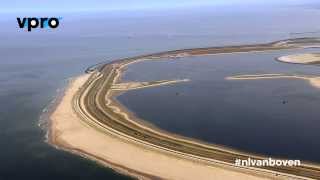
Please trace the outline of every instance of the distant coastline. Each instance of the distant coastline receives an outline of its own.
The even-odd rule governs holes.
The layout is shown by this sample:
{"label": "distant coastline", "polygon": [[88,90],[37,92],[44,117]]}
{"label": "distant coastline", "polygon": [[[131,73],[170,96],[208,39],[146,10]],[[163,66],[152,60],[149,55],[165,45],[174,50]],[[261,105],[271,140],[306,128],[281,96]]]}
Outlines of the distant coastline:
{"label": "distant coastline", "polygon": [[260,159],[265,157],[207,144],[193,140],[165,133],[141,122],[136,122],[133,116],[127,109],[114,99],[117,94],[135,88],[145,88],[157,85],[167,85],[186,82],[188,80],[165,80],[157,82],[133,82],[125,84],[120,84],[121,74],[128,65],[141,61],[169,58],[173,59],[190,56],[212,55],[217,54],[275,50],[299,48],[320,44],[320,40],[311,38],[292,39],[266,44],[221,47],[190,49],[171,51],[123,59],[102,65],[90,67],[86,74],[74,79],[70,84],[63,97],[50,116],[49,143],[69,151],[94,160],[123,173],[142,179],[152,179],[156,178],[171,179],[192,179],[211,176],[216,178],[239,179],[300,178],[319,178],[320,170],[319,166],[308,164],[294,168],[263,168],[236,167],[233,163],[236,158],[243,158],[252,157]]}

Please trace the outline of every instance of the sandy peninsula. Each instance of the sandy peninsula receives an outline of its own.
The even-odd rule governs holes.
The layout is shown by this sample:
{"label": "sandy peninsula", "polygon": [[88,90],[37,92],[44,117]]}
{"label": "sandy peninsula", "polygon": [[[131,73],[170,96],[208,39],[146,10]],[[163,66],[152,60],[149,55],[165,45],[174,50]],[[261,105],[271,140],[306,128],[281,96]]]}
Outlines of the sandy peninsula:
{"label": "sandy peninsula", "polygon": [[202,142],[163,131],[138,119],[123,106],[116,101],[115,96],[119,93],[133,89],[146,88],[161,85],[172,85],[176,83],[187,83],[189,79],[173,80],[163,80],[151,82],[135,82],[121,83],[121,76],[127,66],[137,62],[164,58],[173,59],[189,56],[208,55],[227,53],[233,53],[301,48],[306,43],[315,42],[320,44],[320,40],[308,39],[294,39],[265,44],[221,47],[188,49],[171,51],[121,59],[89,69],[86,74],[74,79],[70,84],[63,97],[50,117],[49,142],[59,148],[78,154],[96,161],[117,171],[141,179],[249,179],[299,179],[320,178],[320,170],[318,166],[304,163],[298,167],[264,167],[260,168],[252,167],[235,166],[234,162],[236,158],[244,159],[249,158],[263,159],[267,157],[243,152],[232,149]]}
{"label": "sandy peninsula", "polygon": [[310,85],[316,88],[320,88],[320,76],[315,76],[297,75],[279,74],[257,74],[253,75],[239,75],[227,77],[224,79],[229,80],[252,80],[271,79],[299,79],[308,81]]}
{"label": "sandy peninsula", "polygon": [[101,132],[82,122],[74,111],[71,102],[74,95],[88,79],[90,75],[86,74],[74,79],[70,84],[65,93],[64,97],[51,116],[52,121],[51,128],[50,142],[69,151],[80,154],[114,169],[116,171],[136,177],[140,179],[188,179],[192,180],[197,179],[241,179],[246,180],[253,179],[269,179],[262,172],[259,176],[253,171],[246,171],[218,163],[209,165],[205,162],[198,161],[158,150],[154,148],[132,143],[125,140],[112,133],[108,134]]}
{"label": "sandy peninsula", "polygon": [[[224,79],[229,80],[249,80],[270,79],[300,79],[308,81],[310,85],[316,88],[320,88],[320,76],[301,75],[293,74],[256,74],[252,75],[248,74],[250,75],[239,75],[227,77]],[[315,65],[320,64],[320,53],[306,53],[304,54],[295,54],[284,56],[282,56],[275,59],[280,62],[294,64]]]}
{"label": "sandy peninsula", "polygon": [[300,64],[320,64],[320,53],[307,53],[305,54],[296,54],[292,55],[284,56],[277,58],[277,60],[283,62],[287,63]]}

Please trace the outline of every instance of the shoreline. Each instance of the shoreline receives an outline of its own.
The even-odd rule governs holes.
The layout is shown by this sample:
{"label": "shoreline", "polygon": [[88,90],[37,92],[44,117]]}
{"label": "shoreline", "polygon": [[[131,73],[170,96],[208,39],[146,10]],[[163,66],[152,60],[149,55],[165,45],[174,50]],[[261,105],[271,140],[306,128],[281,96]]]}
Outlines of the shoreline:
{"label": "shoreline", "polygon": [[70,86],[75,77],[71,77],[66,79],[65,78],[64,86],[56,90],[56,95],[51,99],[49,104],[43,108],[41,115],[40,114],[38,125],[41,130],[45,131],[45,142],[49,143],[49,140],[51,128],[51,124],[52,122],[50,118],[53,113],[62,100],[68,87]]}
{"label": "shoreline", "polygon": [[[57,108],[62,108],[61,104],[64,104],[62,109],[66,108],[67,102],[65,102],[65,98],[70,98],[74,92],[79,86],[73,84],[84,76],[88,76],[87,74],[79,77],[75,78],[71,81],[66,89],[60,102],[59,102],[51,116],[52,125],[50,126],[48,143],[58,149],[66,151],[75,154],[79,155],[84,158],[92,160],[100,164],[110,168],[119,173],[140,179],[166,179],[163,177],[159,177],[145,173],[142,171],[131,169],[124,165],[114,163],[106,158],[100,157],[89,152],[84,149],[78,148],[61,137],[61,133],[57,124],[57,115],[54,114],[58,111],[62,111]],[[166,157],[170,159],[173,157],[175,161],[185,161],[189,164],[195,164],[194,166],[199,166],[204,168],[208,165],[205,163],[201,164],[201,161],[194,160],[190,159],[181,159],[173,154],[168,154],[152,148],[151,149],[135,144],[114,136],[113,134],[107,135],[108,134],[97,132],[104,137],[108,137],[112,139],[116,139],[120,143],[125,144],[125,147],[136,147],[136,150],[141,151],[143,155],[145,153],[142,151],[147,151],[151,153],[155,153],[154,160],[157,160],[157,155],[161,155]],[[240,179],[268,179],[268,175],[262,173],[259,175],[254,174],[252,170],[242,172],[242,169],[232,169],[232,167],[223,167],[226,165],[217,164],[216,167],[221,174],[224,174],[219,178],[224,178],[229,175],[225,175],[231,173],[230,177]],[[82,126],[82,128],[86,129],[89,127],[76,118],[78,118],[76,114],[71,115],[77,120],[78,125]],[[209,168],[216,176],[219,177],[216,173]],[[195,175],[199,175],[196,171]],[[169,169],[164,169],[165,171]],[[208,174],[204,174],[205,176]],[[244,176],[243,178],[240,176]],[[228,169],[231,168],[231,170]]]}
{"label": "shoreline", "polygon": [[82,74],[82,75],[75,77],[70,78],[67,83],[66,87],[61,91],[55,99],[53,104],[49,106],[50,111],[46,112],[48,113],[49,123],[48,121],[47,135],[46,142],[55,148],[59,150],[61,150],[74,154],[81,156],[83,158],[87,159],[92,160],[99,164],[110,168],[117,173],[133,177],[136,177],[140,179],[157,179],[157,177],[146,174],[141,173],[137,171],[132,170],[118,164],[113,163],[105,159],[101,158],[83,150],[73,147],[72,144],[62,140],[59,140],[59,138],[57,134],[59,134],[54,124],[55,121],[52,118],[52,116],[57,110],[63,101],[66,95],[67,96],[68,96],[68,92],[73,88],[74,84],[74,82],[83,77],[84,76],[88,76],[88,74]]}
{"label": "shoreline", "polygon": [[306,81],[308,81],[309,85],[315,88],[319,89],[320,87],[320,76],[313,76],[295,75],[277,74],[257,74],[253,75],[243,75],[231,76],[224,78],[227,80],[250,80],[269,79],[300,79]]}
{"label": "shoreline", "polygon": [[[300,177],[293,174],[287,174],[285,167],[281,172],[272,170],[253,167],[236,167],[229,158],[233,157],[251,157],[260,159],[264,157],[257,156],[251,153],[244,153],[231,148],[199,142],[195,140],[165,132],[147,124],[142,121],[135,122],[134,114],[126,109],[126,107],[117,102],[116,97],[122,90],[114,92],[110,87],[115,84],[121,81],[121,76],[126,66],[138,62],[148,60],[157,60],[164,57],[171,59],[175,59],[183,53],[183,57],[189,56],[208,55],[236,52],[234,53],[244,52],[274,50],[297,48],[297,46],[290,46],[286,44],[281,46],[276,43],[271,43],[265,45],[209,48],[170,51],[156,54],[124,59],[112,62],[90,71],[91,74],[86,74],[75,79],[67,88],[61,101],[51,115],[49,120],[53,122],[49,127],[51,131],[49,135],[50,143],[70,152],[82,155],[112,168],[121,173],[136,177],[142,179],[158,178],[181,179],[195,179],[202,175],[210,175],[219,179],[223,178],[240,179],[271,179],[275,178],[280,179],[292,178],[299,179]],[[105,124],[100,118],[94,117],[95,108],[100,109],[108,114],[109,118],[115,119]],[[122,123],[131,128],[135,128],[137,133],[135,137],[130,135],[130,131],[122,131]],[[97,97],[91,100],[97,101],[97,107],[90,105],[89,93],[98,93]],[[309,164],[303,164],[303,168],[312,169],[316,166]],[[191,169],[187,176],[184,171],[186,166]],[[107,86],[109,88],[95,88],[95,85]],[[213,157],[205,155],[207,151],[213,153]],[[133,162],[131,154],[139,157]],[[152,140],[153,136],[160,139],[156,141]],[[181,144],[189,149],[180,148]],[[158,142],[161,144],[153,144],[153,142]]]}
{"label": "shoreline", "polygon": [[276,58],[277,61],[284,63],[294,64],[309,65],[316,65],[320,64],[320,53],[306,53],[302,54],[295,54],[291,55],[283,56]]}

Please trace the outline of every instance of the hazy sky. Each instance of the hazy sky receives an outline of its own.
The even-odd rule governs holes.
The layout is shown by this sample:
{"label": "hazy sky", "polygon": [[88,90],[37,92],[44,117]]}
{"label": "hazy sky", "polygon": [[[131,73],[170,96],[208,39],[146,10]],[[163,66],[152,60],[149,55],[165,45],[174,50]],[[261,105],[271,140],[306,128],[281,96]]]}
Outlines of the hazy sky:
{"label": "hazy sky", "polygon": [[1,0],[0,5],[0,13],[9,12],[29,12],[50,11],[54,12],[93,11],[123,10],[150,9],[160,9],[180,7],[209,6],[233,5],[244,4],[257,4],[288,3],[292,3],[292,4],[305,2],[316,1],[314,0],[252,0]]}

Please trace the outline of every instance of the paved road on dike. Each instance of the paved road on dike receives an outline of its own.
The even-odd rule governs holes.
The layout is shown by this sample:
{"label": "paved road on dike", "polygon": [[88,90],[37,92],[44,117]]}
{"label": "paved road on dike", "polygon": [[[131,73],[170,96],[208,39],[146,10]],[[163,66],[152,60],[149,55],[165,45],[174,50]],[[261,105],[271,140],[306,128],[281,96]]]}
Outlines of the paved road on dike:
{"label": "paved road on dike", "polygon": [[[182,156],[199,160],[209,164],[214,163],[218,163],[230,166],[234,166],[235,159],[246,159],[250,158],[261,159],[266,158],[219,147],[201,142],[175,136],[158,131],[126,119],[122,116],[116,113],[106,105],[106,95],[109,91],[117,75],[117,67],[140,60],[147,59],[179,56],[182,53],[186,53],[189,55],[198,55],[217,54],[239,52],[244,52],[261,51],[297,48],[304,44],[299,41],[299,46],[283,45],[279,46],[274,43],[255,45],[205,48],[197,49],[192,49],[172,51],[118,60],[104,65],[92,72],[90,78],[80,90],[74,98],[74,108],[84,122],[100,131],[110,134],[115,134],[136,143],[154,147],[160,149]],[[282,174],[285,178],[288,174],[317,179],[320,179],[320,170],[319,166],[309,165],[305,165],[298,167],[262,167],[265,169],[255,168],[253,170],[263,172],[266,170],[274,171],[274,174]]]}

